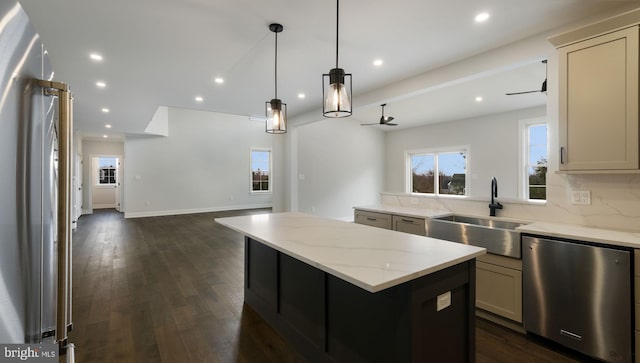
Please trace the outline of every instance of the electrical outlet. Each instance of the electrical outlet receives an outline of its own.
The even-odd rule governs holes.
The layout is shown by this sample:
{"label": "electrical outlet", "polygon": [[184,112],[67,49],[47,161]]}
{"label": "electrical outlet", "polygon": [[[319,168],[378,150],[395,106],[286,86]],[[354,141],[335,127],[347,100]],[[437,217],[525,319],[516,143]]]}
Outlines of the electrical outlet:
{"label": "electrical outlet", "polygon": [[572,191],[572,204],[575,205],[591,205],[591,195],[590,191],[586,190],[588,191]]}
{"label": "electrical outlet", "polygon": [[451,304],[451,291],[449,291],[445,293],[438,296],[437,297],[437,311],[440,311],[450,306]]}

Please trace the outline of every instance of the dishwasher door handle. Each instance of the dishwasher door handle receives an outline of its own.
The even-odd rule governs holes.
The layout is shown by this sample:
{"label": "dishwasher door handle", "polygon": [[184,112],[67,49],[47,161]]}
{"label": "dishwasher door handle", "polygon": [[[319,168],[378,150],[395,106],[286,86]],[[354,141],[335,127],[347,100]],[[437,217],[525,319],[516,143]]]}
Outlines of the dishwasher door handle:
{"label": "dishwasher door handle", "polygon": [[579,334],[572,333],[568,331],[561,329],[560,331],[561,335],[574,339],[578,341],[582,341],[582,336],[578,335]]}

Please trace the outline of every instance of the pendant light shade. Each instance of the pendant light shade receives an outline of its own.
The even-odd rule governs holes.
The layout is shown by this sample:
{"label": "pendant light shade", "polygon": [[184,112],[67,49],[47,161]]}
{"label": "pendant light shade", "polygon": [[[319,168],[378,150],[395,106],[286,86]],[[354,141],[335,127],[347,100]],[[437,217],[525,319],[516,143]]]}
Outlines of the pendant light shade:
{"label": "pendant light shade", "polygon": [[286,104],[282,103],[280,99],[273,99],[266,102],[266,132],[276,134],[286,133]]}
{"label": "pendant light shade", "polygon": [[269,30],[275,33],[275,97],[269,101],[267,101],[265,105],[266,125],[266,133],[281,134],[286,133],[287,115],[286,109],[287,107],[277,96],[277,34],[283,31],[283,26],[280,24],[274,23],[269,25]]}
{"label": "pendant light shade", "polygon": [[351,74],[345,73],[344,69],[338,67],[339,15],[339,0],[337,0],[336,25],[336,66],[327,74],[323,74],[323,116],[328,117],[335,118],[352,116],[352,107],[351,103],[352,95],[352,79]]}

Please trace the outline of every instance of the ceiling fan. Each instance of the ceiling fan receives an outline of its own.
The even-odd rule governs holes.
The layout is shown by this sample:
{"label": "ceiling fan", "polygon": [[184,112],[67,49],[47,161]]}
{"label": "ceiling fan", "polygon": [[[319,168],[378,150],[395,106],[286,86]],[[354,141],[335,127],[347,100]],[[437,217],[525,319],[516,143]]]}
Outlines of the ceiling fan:
{"label": "ceiling fan", "polygon": [[506,93],[507,96],[516,95],[532,93],[536,93],[540,92],[542,93],[546,93],[547,89],[547,61],[546,59],[541,61],[543,62],[541,63],[545,64],[545,78],[541,86],[541,89],[537,90],[518,92]]}
{"label": "ceiling fan", "polygon": [[382,114],[379,121],[380,122],[374,123],[361,124],[361,126],[372,125],[381,125],[392,126],[396,126],[399,124],[395,123],[391,123],[391,121],[395,118],[393,117],[384,115],[384,108],[387,104],[381,104],[382,110]]}

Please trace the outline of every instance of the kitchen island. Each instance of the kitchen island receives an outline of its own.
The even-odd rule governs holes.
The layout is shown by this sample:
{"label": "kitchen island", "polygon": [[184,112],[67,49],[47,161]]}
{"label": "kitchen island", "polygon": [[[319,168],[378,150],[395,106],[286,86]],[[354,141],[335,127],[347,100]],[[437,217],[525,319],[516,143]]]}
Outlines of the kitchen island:
{"label": "kitchen island", "polygon": [[310,361],[325,362],[423,362],[429,361],[475,362],[475,258],[485,253],[486,249],[297,213],[279,213],[215,219],[219,223],[245,235],[245,303],[254,309],[304,356]]}

